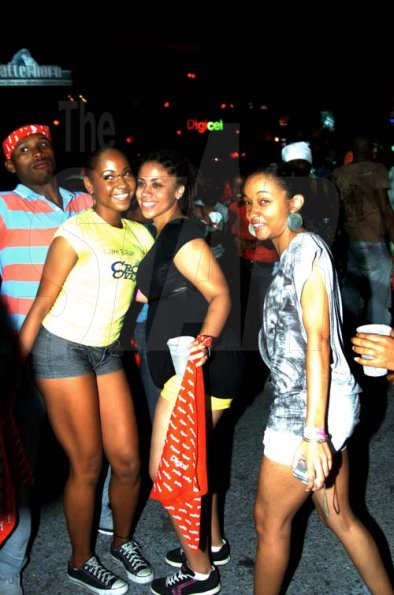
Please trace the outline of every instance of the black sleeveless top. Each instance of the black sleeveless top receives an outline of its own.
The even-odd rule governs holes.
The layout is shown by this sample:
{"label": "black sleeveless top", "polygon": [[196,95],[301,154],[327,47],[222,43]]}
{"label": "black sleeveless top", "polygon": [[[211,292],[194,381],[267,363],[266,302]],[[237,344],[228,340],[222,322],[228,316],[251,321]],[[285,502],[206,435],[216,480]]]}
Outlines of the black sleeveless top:
{"label": "black sleeveless top", "polygon": [[[165,382],[175,374],[169,350],[166,344],[169,338],[184,335],[198,336],[208,308],[208,303],[200,292],[178,271],[173,262],[175,255],[188,242],[198,238],[204,239],[204,230],[198,225],[187,219],[180,218],[171,221],[164,227],[153,246],[138,266],[137,285],[150,302],[146,327],[148,360],[150,371],[155,384],[161,389]],[[243,357],[240,350],[240,345],[231,329],[225,328],[215,344],[210,358],[203,367],[206,393],[219,398],[235,398],[238,394],[243,368]]]}

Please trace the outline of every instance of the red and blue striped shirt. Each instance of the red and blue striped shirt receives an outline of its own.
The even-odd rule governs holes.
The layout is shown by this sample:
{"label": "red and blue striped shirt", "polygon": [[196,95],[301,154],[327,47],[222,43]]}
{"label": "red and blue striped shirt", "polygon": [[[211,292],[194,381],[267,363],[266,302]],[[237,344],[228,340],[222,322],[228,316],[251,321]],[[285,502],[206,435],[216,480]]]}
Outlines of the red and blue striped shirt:
{"label": "red and blue striped shirt", "polygon": [[45,197],[36,193],[25,185],[20,184],[11,192],[0,192],[0,253],[1,299],[9,315],[11,326],[19,331],[36,295],[47,253],[54,234],[60,225],[70,217],[92,206],[92,197],[85,193],[71,192],[59,187],[60,194],[63,200],[63,210]]}

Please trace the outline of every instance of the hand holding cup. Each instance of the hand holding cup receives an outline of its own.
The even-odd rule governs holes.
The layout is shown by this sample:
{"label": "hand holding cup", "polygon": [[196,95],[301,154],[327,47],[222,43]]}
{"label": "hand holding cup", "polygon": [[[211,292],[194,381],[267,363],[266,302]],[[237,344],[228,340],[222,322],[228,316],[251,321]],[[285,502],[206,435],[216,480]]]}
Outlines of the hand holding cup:
{"label": "hand holding cup", "polygon": [[[394,370],[394,334],[390,326],[381,324],[369,324],[357,327],[357,335],[351,339],[353,346],[353,351],[361,356],[354,358],[356,362],[363,365],[364,373],[369,376],[382,376],[386,374],[388,370]],[[369,360],[367,367],[364,360]]]}
{"label": "hand holding cup", "polygon": [[186,368],[187,362],[189,359],[195,362],[195,365],[198,367],[206,363],[210,355],[211,347],[213,340],[212,336],[202,335],[198,335],[197,338],[190,336],[182,336],[171,338],[167,341],[176,375],[183,377]]}

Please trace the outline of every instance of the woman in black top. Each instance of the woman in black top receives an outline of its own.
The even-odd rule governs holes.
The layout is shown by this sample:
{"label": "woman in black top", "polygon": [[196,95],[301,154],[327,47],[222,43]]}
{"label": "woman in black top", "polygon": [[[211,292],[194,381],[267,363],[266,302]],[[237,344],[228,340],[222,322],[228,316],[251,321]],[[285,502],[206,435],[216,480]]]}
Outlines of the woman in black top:
{"label": "woman in black top", "polygon": [[[158,151],[147,156],[140,167],[137,185],[137,199],[144,217],[154,221],[157,231],[157,241],[138,267],[137,282],[140,290],[149,301],[149,311],[147,323],[147,345],[149,366],[154,381],[162,390],[155,412],[151,449],[150,474],[155,479],[172,411],[182,380],[176,376],[166,342],[169,338],[184,335],[214,337],[214,349],[209,360],[207,352],[196,340],[193,344],[192,357],[198,365],[204,365],[205,394],[210,395],[209,424],[215,426],[225,409],[230,407],[232,399],[237,396],[242,372],[242,359],[237,341],[225,325],[230,308],[229,290],[220,267],[204,239],[203,229],[185,216],[191,209],[192,186],[189,163],[172,151]],[[170,577],[153,581],[152,592],[159,594],[171,593],[170,588],[193,581],[197,593],[217,593],[220,589],[219,573],[212,567],[207,547],[192,553],[178,532],[182,548],[168,553],[166,559],[173,566],[182,566],[182,570]],[[212,497],[212,517],[211,558],[217,565],[229,562],[229,546],[220,533],[217,509],[217,497]]]}

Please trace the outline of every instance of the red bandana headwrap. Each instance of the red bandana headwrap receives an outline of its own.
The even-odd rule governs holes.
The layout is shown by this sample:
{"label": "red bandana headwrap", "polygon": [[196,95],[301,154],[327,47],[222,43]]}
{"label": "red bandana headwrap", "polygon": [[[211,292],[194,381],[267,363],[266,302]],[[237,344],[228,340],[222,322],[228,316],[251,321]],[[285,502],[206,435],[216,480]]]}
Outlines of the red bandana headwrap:
{"label": "red bandana headwrap", "polygon": [[6,159],[10,159],[16,145],[23,139],[33,134],[41,134],[45,136],[51,142],[51,134],[48,126],[36,124],[37,125],[26,125],[17,129],[10,134],[3,142],[3,149]]}

